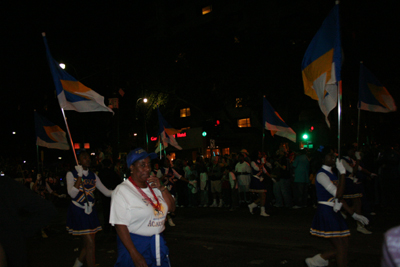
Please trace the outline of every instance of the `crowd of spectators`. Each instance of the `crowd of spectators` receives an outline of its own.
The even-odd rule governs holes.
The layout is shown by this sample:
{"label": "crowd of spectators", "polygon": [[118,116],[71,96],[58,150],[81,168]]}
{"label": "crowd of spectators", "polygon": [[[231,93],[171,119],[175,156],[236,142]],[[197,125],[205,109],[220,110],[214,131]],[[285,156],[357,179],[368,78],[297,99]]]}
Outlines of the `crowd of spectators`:
{"label": "crowd of spectators", "polygon": [[[250,153],[245,149],[238,152],[224,155],[217,155],[210,158],[199,156],[194,160],[182,158],[172,159],[167,155],[161,159],[152,160],[152,173],[160,178],[164,184],[168,182],[161,171],[165,166],[165,158],[177,175],[169,183],[169,189],[174,191],[177,207],[209,207],[228,208],[233,211],[240,207],[246,207],[259,196],[249,190],[249,182],[242,178],[246,172],[252,177],[252,161],[259,160],[266,171],[260,175],[266,189],[266,195],[265,208],[267,213],[276,208],[303,208],[309,206],[316,206],[314,181],[318,166],[314,160],[313,151],[305,149],[294,151],[290,150],[287,144],[281,144],[279,148],[272,153],[257,151]],[[400,186],[400,156],[398,144],[394,146],[364,146],[358,149],[362,154],[361,166],[368,166],[368,170],[379,175],[373,179],[364,176],[360,173],[359,178],[363,182],[365,193],[363,199],[363,210],[369,214],[374,214],[379,208],[394,205],[398,200],[397,190]],[[19,161],[4,157],[0,158],[2,169],[1,171],[37,193],[44,198],[53,202],[64,202],[63,198],[68,198],[65,179],[65,173],[73,168],[73,163],[61,162],[57,165],[50,168],[42,168],[38,171],[37,166],[30,166]],[[113,161],[111,156],[97,150],[92,160],[92,168],[99,176],[108,189],[114,189],[119,183],[128,178],[129,174],[123,157]],[[104,200],[105,210],[107,210],[109,200]]]}

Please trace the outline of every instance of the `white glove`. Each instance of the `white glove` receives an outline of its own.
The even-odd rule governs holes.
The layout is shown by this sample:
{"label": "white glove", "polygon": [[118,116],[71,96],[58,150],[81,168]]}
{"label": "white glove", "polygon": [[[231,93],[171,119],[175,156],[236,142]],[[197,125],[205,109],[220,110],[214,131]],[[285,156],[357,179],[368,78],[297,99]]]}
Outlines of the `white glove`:
{"label": "white glove", "polygon": [[360,215],[356,213],[352,213],[354,214],[352,215],[353,219],[360,222],[365,225],[368,225],[369,221],[365,216]]}
{"label": "white glove", "polygon": [[37,174],[37,180],[41,180],[42,176],[41,174]]}
{"label": "white glove", "polygon": [[84,203],[84,212],[87,214],[91,214],[93,205],[93,204],[92,202],[86,203],[88,202]]}
{"label": "white glove", "polygon": [[57,196],[60,198],[66,198],[66,194],[62,194]]}
{"label": "white glove", "polygon": [[77,172],[79,177],[82,177],[83,175],[83,167],[81,165],[77,165],[76,167],[75,165],[75,169]]}
{"label": "white glove", "polygon": [[355,154],[355,156],[357,160],[361,160],[361,155],[359,151],[356,151]]}
{"label": "white glove", "polygon": [[336,162],[336,167],[340,173],[341,174],[345,174],[346,172],[346,170],[343,164],[343,160],[339,160],[337,157]]}
{"label": "white glove", "polygon": [[336,199],[335,199],[334,203],[333,210],[336,212],[340,210],[342,206],[342,203],[338,201],[340,200]]}

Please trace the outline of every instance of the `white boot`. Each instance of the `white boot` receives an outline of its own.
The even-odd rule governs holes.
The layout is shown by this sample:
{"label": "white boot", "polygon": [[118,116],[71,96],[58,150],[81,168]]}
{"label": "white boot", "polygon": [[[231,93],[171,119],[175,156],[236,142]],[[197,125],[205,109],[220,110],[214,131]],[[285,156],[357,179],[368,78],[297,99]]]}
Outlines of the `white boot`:
{"label": "white boot", "polygon": [[254,203],[249,204],[248,207],[251,214],[253,214],[253,209],[257,207],[257,204],[253,202]]}
{"label": "white boot", "polygon": [[366,229],[364,225],[360,222],[357,222],[357,231],[364,234],[372,234],[372,232]]}
{"label": "white boot", "polygon": [[169,217],[168,220],[168,222],[171,227],[175,226],[174,222],[173,222],[171,217]]}
{"label": "white boot", "polygon": [[265,207],[261,207],[261,210],[260,215],[264,217],[266,217],[271,216],[265,212]]}
{"label": "white boot", "polygon": [[223,201],[221,198],[218,206],[219,208],[223,207]]}
{"label": "white boot", "polygon": [[209,207],[217,207],[217,202],[215,198],[213,201],[213,204]]}
{"label": "white boot", "polygon": [[329,265],[329,261],[328,260],[324,260],[321,256],[321,254],[318,254],[311,258],[307,258],[305,261],[308,267],[314,267],[327,266]]}
{"label": "white boot", "polygon": [[80,259],[76,258],[76,260],[73,266],[74,267],[79,267],[83,266],[83,263],[78,260]]}

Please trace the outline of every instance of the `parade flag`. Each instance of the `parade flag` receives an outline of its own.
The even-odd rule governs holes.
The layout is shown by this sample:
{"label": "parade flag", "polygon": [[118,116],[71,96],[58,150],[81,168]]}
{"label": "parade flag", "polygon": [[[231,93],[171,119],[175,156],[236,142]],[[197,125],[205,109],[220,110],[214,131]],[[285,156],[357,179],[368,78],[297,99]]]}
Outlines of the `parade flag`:
{"label": "parade flag", "polygon": [[58,100],[61,108],[65,110],[74,110],[78,112],[94,112],[99,111],[114,112],[104,104],[104,97],[84,85],[60,67],[58,62],[53,59],[50,52],[45,35],[43,32],[44,45],[45,43],[47,57],[53,79],[56,89]]}
{"label": "parade flag", "polygon": [[35,111],[35,129],[37,138],[36,139],[36,145],[54,149],[66,150],[70,149],[67,139],[66,134],[61,128],[40,115]]}
{"label": "parade flag", "polygon": [[387,90],[367,68],[361,63],[360,65],[359,94],[359,98],[358,109],[365,110],[375,112],[384,112],[384,113],[396,111],[396,106],[394,100]]}
{"label": "parade flag", "polygon": [[285,122],[264,97],[263,100],[263,118],[265,130],[266,129],[271,131],[271,135],[274,136],[274,134],[284,137],[294,142],[296,142],[296,134]]}
{"label": "parade flag", "polygon": [[[175,139],[174,135],[181,132],[181,130],[178,130],[171,127],[165,120],[158,109],[157,108],[158,113],[159,125],[159,135],[160,139],[159,142],[162,142],[162,147],[163,145],[164,149],[168,146],[168,143],[180,150],[182,150],[182,146],[181,148]],[[159,146],[156,151],[156,153],[160,150]]]}
{"label": "parade flag", "polygon": [[338,89],[341,93],[341,66],[342,60],[339,15],[339,6],[337,3],[329,14],[316,34],[307,49],[302,62],[302,74],[305,94],[318,101],[321,110],[325,116],[327,124],[330,127],[328,119],[329,112],[336,107],[337,103]]}

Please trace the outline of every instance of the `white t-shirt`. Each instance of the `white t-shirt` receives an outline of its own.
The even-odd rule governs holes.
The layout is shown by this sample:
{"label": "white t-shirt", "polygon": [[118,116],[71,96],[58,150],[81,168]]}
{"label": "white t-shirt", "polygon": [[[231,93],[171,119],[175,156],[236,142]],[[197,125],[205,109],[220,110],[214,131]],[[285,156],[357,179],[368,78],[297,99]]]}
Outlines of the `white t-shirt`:
{"label": "white t-shirt", "polygon": [[202,172],[201,174],[200,172],[200,190],[205,190],[207,184],[208,176],[206,172]]}
{"label": "white t-shirt", "polygon": [[242,163],[238,162],[235,167],[235,172],[244,173],[249,173],[247,174],[242,174],[239,176],[246,176],[250,177],[250,175],[252,172],[250,165],[246,162],[245,161]]}
{"label": "white t-shirt", "polygon": [[[130,233],[132,233],[144,236],[150,236],[161,233],[165,228],[164,224],[168,211],[168,207],[162,196],[162,192],[157,189],[153,189],[161,205],[161,212],[157,213],[152,206],[140,193],[129,180],[125,180],[124,182],[117,186],[113,192],[111,201],[110,218],[109,222],[114,226],[116,224],[126,225]],[[156,204],[154,197],[149,188],[141,188],[144,193]]]}

